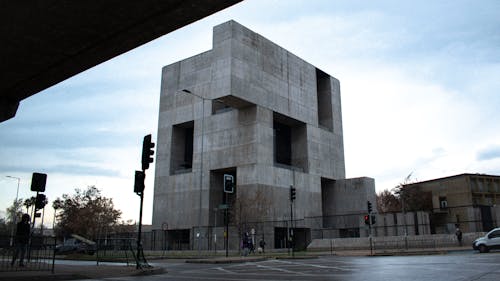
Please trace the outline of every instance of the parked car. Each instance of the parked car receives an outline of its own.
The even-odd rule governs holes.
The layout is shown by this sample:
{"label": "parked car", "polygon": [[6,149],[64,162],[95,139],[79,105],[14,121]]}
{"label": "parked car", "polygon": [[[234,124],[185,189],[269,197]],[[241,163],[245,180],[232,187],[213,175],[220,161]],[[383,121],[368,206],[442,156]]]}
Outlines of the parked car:
{"label": "parked car", "polygon": [[55,249],[55,254],[59,254],[82,253],[92,255],[94,254],[96,250],[95,243],[87,243],[83,241],[79,240],[75,238],[70,238],[65,241],[62,244],[58,244]]}
{"label": "parked car", "polygon": [[490,249],[500,249],[500,228],[495,228],[489,232],[484,236],[477,239],[473,242],[472,246],[474,250],[479,250],[480,253],[484,253],[489,252]]}

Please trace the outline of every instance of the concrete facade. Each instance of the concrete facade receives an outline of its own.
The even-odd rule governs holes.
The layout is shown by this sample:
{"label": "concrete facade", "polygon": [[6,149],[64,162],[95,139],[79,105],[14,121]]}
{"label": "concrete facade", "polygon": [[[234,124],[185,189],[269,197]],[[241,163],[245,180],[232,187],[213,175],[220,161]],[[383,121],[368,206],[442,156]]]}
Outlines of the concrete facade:
{"label": "concrete facade", "polygon": [[500,189],[500,176],[480,174],[461,174],[458,175],[410,184],[403,187],[406,189],[417,189],[423,192],[427,192],[431,194],[432,201],[431,224],[432,233],[443,234],[455,232],[455,224],[459,224],[462,232],[487,232],[500,224]]}
{"label": "concrete facade", "polygon": [[[201,242],[212,232],[221,233],[225,217],[219,207],[226,204],[232,207],[232,224],[290,219],[289,186],[297,188],[293,216],[297,219],[330,215],[340,212],[360,212],[366,209],[366,201],[371,200],[376,209],[374,180],[365,178],[346,181],[339,81],[270,41],[233,21],[214,26],[213,49],[164,67],[162,77],[156,159],[153,217],[153,229],[167,229],[174,235],[189,235],[191,248],[206,249],[209,242]],[[236,181],[235,194],[223,194],[223,174],[233,175]],[[295,227],[308,230],[311,226],[303,220],[296,223]],[[352,227],[359,227],[360,221],[352,222]],[[273,233],[273,227],[283,227],[277,223],[268,230]],[[272,240],[267,245],[274,247]]]}

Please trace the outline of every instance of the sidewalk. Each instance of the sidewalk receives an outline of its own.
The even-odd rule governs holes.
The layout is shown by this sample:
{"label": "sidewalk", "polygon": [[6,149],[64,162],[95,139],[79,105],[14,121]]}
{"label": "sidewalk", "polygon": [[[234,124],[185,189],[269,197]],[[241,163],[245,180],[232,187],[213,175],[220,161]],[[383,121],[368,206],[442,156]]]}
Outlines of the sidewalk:
{"label": "sidewalk", "polygon": [[114,265],[56,265],[53,274],[49,271],[23,271],[1,272],[0,276],[0,280],[19,281],[34,281],[41,280],[45,281],[60,280],[70,280],[93,279],[99,279],[111,277],[116,277],[131,276],[160,274],[166,272],[164,268],[156,268],[136,269],[135,264],[134,266]]}

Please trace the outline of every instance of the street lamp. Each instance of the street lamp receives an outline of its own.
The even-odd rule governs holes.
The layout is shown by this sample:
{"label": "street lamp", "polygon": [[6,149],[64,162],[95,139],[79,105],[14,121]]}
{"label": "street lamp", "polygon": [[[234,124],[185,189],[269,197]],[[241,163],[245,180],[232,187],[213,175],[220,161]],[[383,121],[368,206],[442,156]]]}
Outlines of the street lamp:
{"label": "street lamp", "polygon": [[213,210],[214,210],[214,228],[213,230],[214,234],[214,248],[215,256],[217,253],[217,216],[218,208],[214,208]]}
{"label": "street lamp", "polygon": [[10,246],[11,245],[12,247],[13,243],[14,229],[17,223],[17,214],[18,210],[17,205],[19,188],[20,182],[20,178],[18,177],[10,176],[8,175],[5,177],[10,178],[17,179],[17,187],[16,196],[14,204],[15,209],[14,218],[14,222],[11,232]]}
{"label": "street lamp", "polygon": [[202,205],[202,192],[203,168],[203,163],[204,141],[204,125],[205,119],[204,121],[205,115],[204,109],[205,107],[205,100],[209,100],[186,89],[183,89],[182,92],[190,94],[201,99],[202,101],[202,107],[201,130],[201,141],[200,164],[200,168],[199,191],[199,202],[198,225],[198,231],[197,235],[198,241],[198,253],[200,253],[200,233],[201,227]]}

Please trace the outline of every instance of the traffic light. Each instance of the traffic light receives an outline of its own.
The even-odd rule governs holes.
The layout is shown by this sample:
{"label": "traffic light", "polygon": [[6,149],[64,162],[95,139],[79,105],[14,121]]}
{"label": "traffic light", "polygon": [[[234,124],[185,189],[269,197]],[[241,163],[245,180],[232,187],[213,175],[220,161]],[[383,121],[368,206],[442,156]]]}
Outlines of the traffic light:
{"label": "traffic light", "polygon": [[44,194],[38,193],[35,200],[35,209],[38,210],[43,209],[44,207],[48,202],[46,197]]}
{"label": "traffic light", "polygon": [[154,151],[153,149],[155,145],[152,141],[152,139],[151,134],[145,136],[143,141],[142,158],[142,171],[144,171],[149,168],[149,163],[153,163],[153,159]]}
{"label": "traffic light", "polygon": [[144,171],[135,171],[135,175],[134,192],[136,193],[140,193],[144,191],[145,185],[144,181],[145,179],[145,175]]}
{"label": "traffic light", "polygon": [[367,207],[368,213],[372,213],[372,203],[369,201],[367,201]]}
{"label": "traffic light", "polygon": [[370,216],[369,215],[365,215],[364,217],[364,221],[366,225],[370,225]]}
{"label": "traffic light", "polygon": [[225,193],[234,193],[234,176],[229,174],[224,174],[224,179],[223,188]]}
{"label": "traffic light", "polygon": [[290,186],[290,201],[292,201],[293,202],[296,198],[296,188],[295,188],[292,186]]}
{"label": "traffic light", "polygon": [[376,215],[371,215],[371,223],[372,225],[376,223]]}

